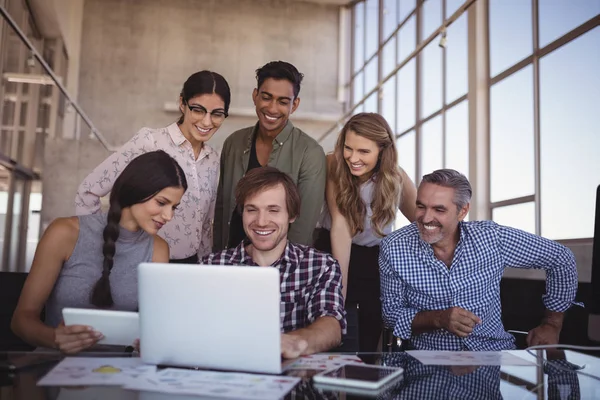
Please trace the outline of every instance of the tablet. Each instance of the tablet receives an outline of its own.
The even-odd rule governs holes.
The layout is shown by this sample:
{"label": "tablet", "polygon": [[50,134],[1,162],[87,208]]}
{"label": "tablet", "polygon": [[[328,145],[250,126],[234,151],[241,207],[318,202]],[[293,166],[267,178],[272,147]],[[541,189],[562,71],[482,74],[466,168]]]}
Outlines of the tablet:
{"label": "tablet", "polygon": [[137,312],[119,311],[90,309],[64,308],[62,312],[65,325],[86,325],[103,334],[104,338],[99,341],[98,344],[131,346],[136,339],[139,339],[139,318]]}
{"label": "tablet", "polygon": [[373,365],[357,364],[351,363],[336,368],[319,373],[313,377],[315,383],[331,385],[335,385],[341,389],[341,386],[346,386],[356,388],[375,390],[379,389],[401,376],[403,372],[403,368]]}

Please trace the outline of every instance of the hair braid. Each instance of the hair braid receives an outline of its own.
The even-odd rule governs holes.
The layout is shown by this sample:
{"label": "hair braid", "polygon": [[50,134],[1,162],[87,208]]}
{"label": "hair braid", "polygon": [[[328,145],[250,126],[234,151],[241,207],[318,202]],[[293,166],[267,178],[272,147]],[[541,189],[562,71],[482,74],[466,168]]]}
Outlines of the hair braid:
{"label": "hair braid", "polygon": [[121,218],[122,209],[118,201],[111,196],[111,203],[107,218],[107,224],[103,232],[103,236],[104,240],[103,249],[104,260],[103,265],[102,275],[97,282],[92,293],[91,302],[98,307],[105,308],[114,305],[111,292],[109,276],[113,266],[115,251],[115,244],[118,239],[120,231],[119,223]]}

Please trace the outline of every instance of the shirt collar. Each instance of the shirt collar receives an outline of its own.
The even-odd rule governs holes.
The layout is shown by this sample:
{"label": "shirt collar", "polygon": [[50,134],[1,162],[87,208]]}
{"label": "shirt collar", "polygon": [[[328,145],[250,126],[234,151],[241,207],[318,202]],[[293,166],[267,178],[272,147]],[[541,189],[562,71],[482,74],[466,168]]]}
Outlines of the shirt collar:
{"label": "shirt collar", "polygon": [[[184,143],[189,141],[185,137],[181,131],[177,122],[168,125],[167,130],[171,139],[176,146],[180,146]],[[205,141],[198,157],[198,161],[205,157],[211,156],[213,154],[217,154],[215,150],[207,143]]]}
{"label": "shirt collar", "polygon": [[[288,119],[286,125],[283,129],[273,140],[273,145],[283,145],[290,137],[294,127],[293,123]],[[252,141],[255,140],[259,127],[259,123],[257,122],[254,127],[251,134],[248,139],[247,146],[248,151],[252,145]]]}
{"label": "shirt collar", "polygon": [[[463,244],[465,239],[466,233],[464,227],[464,221],[460,221],[458,225],[459,235],[459,240],[456,246],[455,251]],[[431,245],[423,240],[420,235],[418,229],[416,222],[414,222],[417,234],[418,241],[422,249],[423,249],[429,253],[429,252],[433,253],[433,249]]]}
{"label": "shirt collar", "polygon": [[170,124],[167,128],[167,130],[171,139],[176,146],[179,146],[187,140],[181,131],[177,123],[177,122]]}
{"label": "shirt collar", "polygon": [[[290,265],[296,265],[299,263],[299,259],[298,255],[296,251],[296,246],[288,240],[283,252],[281,256],[276,261],[271,264],[271,267],[276,267],[280,269],[286,269]],[[234,252],[238,254],[240,259],[240,264],[253,266],[257,265],[245,249],[246,246],[250,243],[248,239],[245,239],[235,248]]]}

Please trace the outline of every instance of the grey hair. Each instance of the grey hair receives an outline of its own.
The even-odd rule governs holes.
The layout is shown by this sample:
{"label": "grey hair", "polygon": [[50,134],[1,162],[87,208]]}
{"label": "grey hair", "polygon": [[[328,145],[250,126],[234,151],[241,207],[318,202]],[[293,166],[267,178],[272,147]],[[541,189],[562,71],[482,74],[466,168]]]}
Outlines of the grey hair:
{"label": "grey hair", "polygon": [[439,169],[429,174],[424,175],[421,183],[430,183],[439,185],[444,187],[453,188],[455,192],[454,204],[456,204],[459,210],[466,206],[470,202],[472,194],[472,189],[470,183],[464,174],[452,169]]}

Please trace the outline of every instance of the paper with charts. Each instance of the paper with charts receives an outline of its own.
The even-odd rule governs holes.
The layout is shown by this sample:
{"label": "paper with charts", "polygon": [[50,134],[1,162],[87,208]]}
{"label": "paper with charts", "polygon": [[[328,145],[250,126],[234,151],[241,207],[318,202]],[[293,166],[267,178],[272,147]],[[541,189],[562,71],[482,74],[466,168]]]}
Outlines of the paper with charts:
{"label": "paper with charts", "polygon": [[213,398],[243,399],[258,400],[280,399],[296,386],[300,378],[275,375],[265,375],[241,373],[208,371],[204,370],[193,370],[168,368],[151,375],[146,375],[134,381],[130,381],[124,388],[141,391],[159,392],[173,394],[209,396]]}
{"label": "paper with charts", "polygon": [[354,355],[328,354],[324,353],[309,355],[300,357],[284,367],[285,370],[328,370],[349,363],[363,363],[363,361],[358,357]]}
{"label": "paper with charts", "polygon": [[143,363],[140,358],[118,358],[113,357],[109,358],[83,357],[67,357],[59,363],[47,374],[38,382],[38,386],[74,386],[105,385],[114,385],[121,386],[147,373],[154,373],[157,368],[153,365],[148,365]]}
{"label": "paper with charts", "polygon": [[472,366],[476,365],[493,366],[505,365],[522,366],[528,366],[535,365],[535,363],[516,356],[507,352],[479,351],[436,351],[414,350],[408,350],[407,353],[418,360],[423,364],[428,365],[465,365]]}
{"label": "paper with charts", "polygon": [[[144,396],[153,397],[152,393],[160,392],[170,394],[195,395],[209,396],[213,398],[246,399],[257,400],[280,399],[296,386],[300,378],[275,375],[267,375],[170,368],[159,370],[153,365],[145,365],[140,358],[122,358],[70,357],[64,359],[42,378],[38,382],[38,386],[61,386],[65,387],[82,386],[114,386],[146,392]],[[65,391],[64,395],[67,399],[72,393]],[[95,393],[97,389],[89,388]],[[87,393],[92,398],[92,393]]]}

